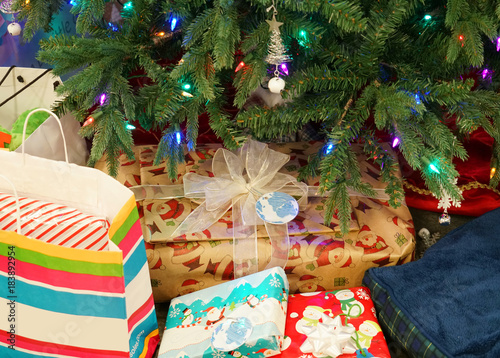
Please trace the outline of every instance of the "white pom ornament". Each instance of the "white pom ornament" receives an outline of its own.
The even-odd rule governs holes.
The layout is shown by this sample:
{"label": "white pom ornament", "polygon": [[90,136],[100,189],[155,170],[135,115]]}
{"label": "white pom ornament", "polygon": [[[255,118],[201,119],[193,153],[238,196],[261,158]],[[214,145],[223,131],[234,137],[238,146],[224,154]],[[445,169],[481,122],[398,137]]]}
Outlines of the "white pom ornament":
{"label": "white pom ornament", "polygon": [[18,36],[21,32],[22,29],[20,24],[15,22],[13,22],[9,24],[7,28],[8,32],[13,36]]}
{"label": "white pom ornament", "polygon": [[274,77],[269,81],[268,86],[269,90],[273,93],[278,93],[278,94],[283,90],[285,86],[285,82],[282,78],[278,77]]}

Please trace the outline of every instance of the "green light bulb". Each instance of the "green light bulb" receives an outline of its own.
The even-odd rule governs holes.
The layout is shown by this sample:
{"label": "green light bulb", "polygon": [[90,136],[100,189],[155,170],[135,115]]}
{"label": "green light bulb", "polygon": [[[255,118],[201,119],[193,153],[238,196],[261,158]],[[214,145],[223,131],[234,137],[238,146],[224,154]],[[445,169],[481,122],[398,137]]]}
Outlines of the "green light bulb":
{"label": "green light bulb", "polygon": [[183,87],[183,89],[188,90],[192,87],[191,86],[190,84],[184,84]]}
{"label": "green light bulb", "polygon": [[424,20],[428,21],[429,20],[433,17],[432,16],[428,14],[427,13],[424,17]]}
{"label": "green light bulb", "polygon": [[439,171],[434,164],[430,164],[429,167],[431,170],[439,174],[440,173]]}
{"label": "green light bulb", "polygon": [[128,2],[123,5],[123,9],[125,10],[129,10],[133,8],[133,4],[132,1],[130,1]]}

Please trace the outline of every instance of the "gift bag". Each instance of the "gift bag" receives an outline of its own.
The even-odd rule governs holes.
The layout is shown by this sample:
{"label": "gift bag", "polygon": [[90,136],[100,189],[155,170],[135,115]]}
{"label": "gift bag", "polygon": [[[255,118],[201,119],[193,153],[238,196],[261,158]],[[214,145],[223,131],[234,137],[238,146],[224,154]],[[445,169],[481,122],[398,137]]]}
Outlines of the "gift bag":
{"label": "gift bag", "polygon": [[[63,82],[60,78],[52,75],[51,71],[46,69],[12,67],[0,67],[0,126],[10,130],[13,124],[22,113],[32,109],[49,107],[62,98],[58,96],[55,90]],[[53,160],[64,160],[63,141],[56,120],[50,117],[30,135],[25,144],[26,153]],[[78,135],[80,123],[69,113],[60,118],[67,143],[69,162],[85,166],[88,156],[88,150],[84,139]],[[20,147],[16,151],[20,151]]]}
{"label": "gift bag", "polygon": [[[95,169],[33,156],[22,153],[0,151],[0,175],[9,178],[14,189],[4,180],[0,180],[0,192],[14,196],[12,222],[4,226],[4,230],[0,230],[0,315],[5,318],[0,320],[0,357],[34,356],[81,357],[105,358],[114,357],[152,357],[159,340],[158,329],[144,244],[138,215],[133,194],[114,179]],[[20,198],[26,198],[71,208],[76,212],[92,217],[105,219],[110,225],[107,234],[109,238],[107,250],[96,251],[74,248],[63,242],[56,244],[29,237],[37,230],[29,226],[40,218],[37,211],[26,214]],[[55,230],[59,230],[59,225],[53,225]]]}

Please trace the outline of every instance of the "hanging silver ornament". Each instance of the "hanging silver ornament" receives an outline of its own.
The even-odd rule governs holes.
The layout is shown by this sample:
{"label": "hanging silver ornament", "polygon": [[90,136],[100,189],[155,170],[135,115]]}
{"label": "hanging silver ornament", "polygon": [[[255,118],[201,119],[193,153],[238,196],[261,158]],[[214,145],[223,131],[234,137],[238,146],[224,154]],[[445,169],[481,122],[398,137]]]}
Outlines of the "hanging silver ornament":
{"label": "hanging silver ornament", "polygon": [[17,11],[13,11],[12,8],[14,1],[15,0],[5,0],[1,2],[0,3],[0,12],[2,12],[6,14],[13,14],[19,12]]}

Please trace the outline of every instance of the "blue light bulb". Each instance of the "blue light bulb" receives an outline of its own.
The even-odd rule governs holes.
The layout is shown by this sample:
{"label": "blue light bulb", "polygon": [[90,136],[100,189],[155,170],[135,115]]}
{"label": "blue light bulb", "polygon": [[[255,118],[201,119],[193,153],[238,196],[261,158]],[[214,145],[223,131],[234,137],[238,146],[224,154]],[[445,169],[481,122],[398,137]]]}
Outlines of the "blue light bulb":
{"label": "blue light bulb", "polygon": [[173,17],[171,21],[171,31],[175,31],[174,30],[177,24],[177,18]]}
{"label": "blue light bulb", "polygon": [[325,150],[325,154],[327,155],[331,153],[334,147],[333,143],[329,143],[326,147]]}
{"label": "blue light bulb", "polygon": [[181,142],[181,133],[179,132],[177,132],[175,133],[176,137],[177,144],[180,144]]}

